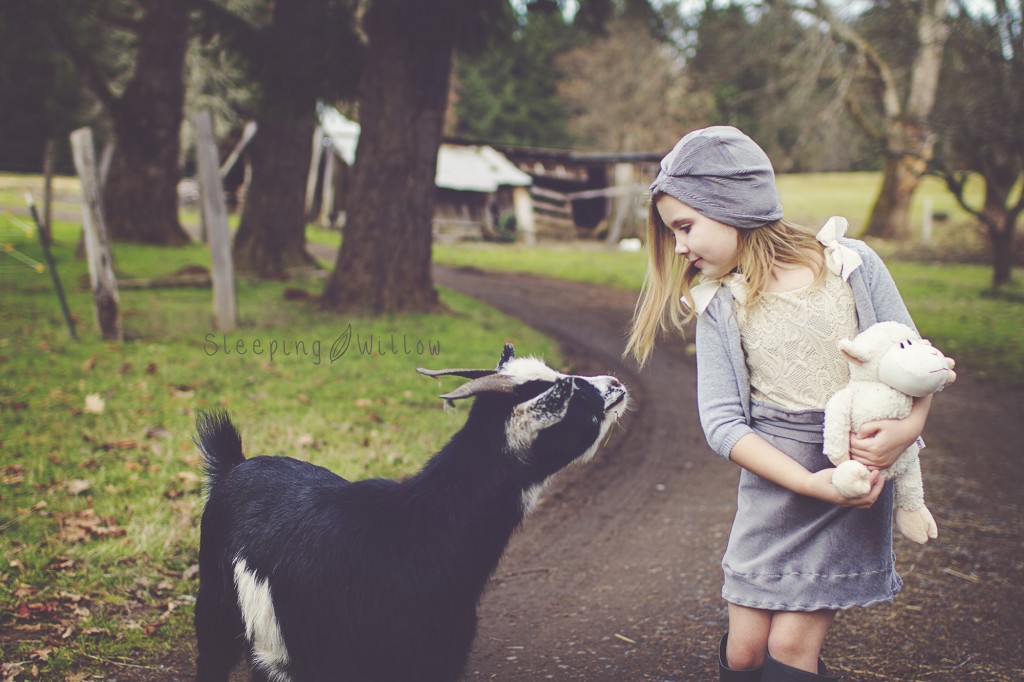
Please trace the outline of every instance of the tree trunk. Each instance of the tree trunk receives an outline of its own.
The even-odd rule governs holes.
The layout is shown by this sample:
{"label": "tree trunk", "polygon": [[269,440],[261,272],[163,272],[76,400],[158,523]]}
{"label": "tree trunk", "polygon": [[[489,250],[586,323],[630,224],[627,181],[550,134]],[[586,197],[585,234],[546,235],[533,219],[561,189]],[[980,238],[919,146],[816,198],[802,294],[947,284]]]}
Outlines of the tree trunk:
{"label": "tree trunk", "polygon": [[415,28],[415,22],[379,20],[368,27],[370,41],[368,57],[363,76],[360,106],[361,135],[348,196],[348,209],[343,244],[321,298],[321,307],[339,311],[376,313],[438,310],[440,306],[431,275],[432,220],[435,202],[435,174],[447,96],[453,48],[453,37]]}
{"label": "tree trunk", "polygon": [[183,117],[184,95],[183,65],[187,46],[188,7],[179,0],[154,0],[146,4],[146,12],[140,23],[135,71],[121,98],[115,102],[112,112],[116,146],[103,194],[110,238],[144,243],[180,245],[190,240],[178,221],[177,185],[180,177],[179,160],[179,135]]}
{"label": "tree trunk", "polygon": [[1014,247],[1014,235],[1018,212],[1010,208],[1010,197],[1017,177],[1015,173],[1009,172],[1004,175],[999,174],[998,170],[1010,170],[1003,168],[991,171],[992,177],[986,176],[986,189],[982,217],[988,231],[992,254],[993,271],[992,288],[997,289],[1010,283],[1015,258]]}
{"label": "tree trunk", "polygon": [[1014,227],[1005,211],[999,226],[989,225],[989,233],[993,256],[993,266],[992,288],[997,289],[1011,282],[1015,255],[1014,250]]}
{"label": "tree trunk", "polygon": [[[884,169],[882,186],[872,208],[865,234],[888,239],[901,239],[909,236],[909,210],[912,197],[927,166],[926,158],[915,154],[889,155]],[[890,129],[899,129],[891,133],[888,149],[906,149],[906,146],[896,141],[897,137],[907,139],[905,132],[909,126],[901,123],[892,125]],[[915,143],[917,150],[931,158],[931,142],[926,145]]]}
{"label": "tree trunk", "polygon": [[262,117],[250,148],[253,173],[252,182],[246,194],[241,223],[235,238],[233,252],[236,269],[253,272],[263,277],[281,276],[288,268],[318,264],[306,249],[305,222],[305,188],[315,126],[315,117],[312,105],[305,112],[291,116]]}

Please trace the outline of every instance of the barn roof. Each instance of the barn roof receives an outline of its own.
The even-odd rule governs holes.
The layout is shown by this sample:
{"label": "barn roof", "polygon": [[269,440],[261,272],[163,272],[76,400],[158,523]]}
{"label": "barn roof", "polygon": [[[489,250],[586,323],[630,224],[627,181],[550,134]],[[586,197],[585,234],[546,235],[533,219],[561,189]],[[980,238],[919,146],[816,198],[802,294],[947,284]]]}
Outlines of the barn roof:
{"label": "barn roof", "polygon": [[[468,146],[452,144],[443,144],[439,147],[435,184],[440,188],[462,191],[493,192],[501,186],[528,186],[532,184],[532,176],[520,170],[501,153],[489,146],[483,145]],[[333,107],[323,106],[320,115],[321,126],[326,137],[330,138],[332,147],[341,159],[351,166],[354,162],[360,131],[360,125],[345,117]]]}

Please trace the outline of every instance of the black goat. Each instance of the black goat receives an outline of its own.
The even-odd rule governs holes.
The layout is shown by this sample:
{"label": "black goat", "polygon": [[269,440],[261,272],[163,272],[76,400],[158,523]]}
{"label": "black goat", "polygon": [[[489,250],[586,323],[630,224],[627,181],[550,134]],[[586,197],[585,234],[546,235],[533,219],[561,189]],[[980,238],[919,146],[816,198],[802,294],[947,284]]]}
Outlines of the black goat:
{"label": "black goat", "polygon": [[509,344],[496,370],[418,370],[430,376],[455,375],[472,380],[442,397],[449,401],[477,396],[465,424],[418,474],[402,482],[379,479],[349,482],[321,467],[286,457],[244,458],[239,435],[223,412],[197,418],[198,440],[209,478],[209,497],[201,520],[200,586],[195,615],[198,680],[224,681],[245,647],[255,679],[302,682],[450,682],[461,677],[476,630],[477,603],[510,538],[549,477],[574,461],[590,459],[610,425],[626,410],[627,391],[613,376],[585,377],[560,374],[533,358],[516,359]]}

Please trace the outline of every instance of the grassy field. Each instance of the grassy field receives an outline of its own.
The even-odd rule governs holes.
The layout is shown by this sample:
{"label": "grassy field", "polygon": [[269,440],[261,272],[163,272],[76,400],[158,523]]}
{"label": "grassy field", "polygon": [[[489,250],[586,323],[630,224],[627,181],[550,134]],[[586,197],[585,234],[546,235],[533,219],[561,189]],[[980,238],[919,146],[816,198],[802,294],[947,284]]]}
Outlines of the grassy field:
{"label": "grassy field", "polygon": [[[214,332],[210,290],[121,291],[124,344],[97,340],[85,265],[73,256],[80,229],[72,222],[58,222],[56,256],[82,340],[70,340],[49,277],[0,252],[0,553],[0,679],[81,679],[122,664],[145,666],[190,641],[202,483],[191,433],[196,410],[218,408],[231,410],[250,454],[287,454],[322,464],[349,478],[408,475],[461,424],[463,411],[446,415],[436,397],[440,387],[414,372],[416,366],[491,366],[505,340],[557,364],[562,363],[551,341],[463,295],[441,292],[453,314],[344,319],[318,311],[312,301],[284,297],[287,289],[319,293],[324,281],[311,273],[286,282],[237,281],[241,328],[225,336]],[[986,266],[926,264],[890,258],[889,265],[921,330],[973,375],[1024,384],[1022,304],[985,297],[990,272]],[[476,243],[434,246],[437,263],[538,273],[637,291],[644,273],[644,254],[610,251],[594,243],[536,247]],[[831,213],[867,211],[870,175],[788,176],[781,179],[788,212],[818,224]],[[210,262],[204,247],[160,248],[116,244],[114,256],[119,279],[153,277]],[[35,236],[24,233],[25,219],[0,213],[0,242],[36,260],[42,260]],[[17,206],[26,183],[0,175],[0,208]],[[352,341],[345,355],[331,362],[331,344],[351,329]],[[339,233],[310,228],[310,241],[338,245]],[[74,202],[57,204],[61,213],[75,211]],[[61,193],[75,191],[74,181],[62,181]],[[951,209],[948,226],[966,219]],[[956,228],[936,226],[954,239]]]}
{"label": "grassy field", "polygon": [[[515,342],[520,352],[541,355],[557,366],[561,361],[551,341],[469,298],[447,291],[441,293],[452,315],[414,315],[376,319],[344,319],[318,311],[312,302],[285,300],[285,288],[320,292],[322,278],[300,278],[283,284],[238,280],[240,329],[225,336],[214,332],[210,290],[121,291],[125,343],[105,343],[96,337],[84,263],[73,258],[79,230],[70,224],[58,224],[56,257],[82,340],[71,341],[48,277],[0,253],[0,323],[0,556],[0,679],[29,679],[34,668],[42,680],[95,673],[110,662],[146,663],[190,640],[202,485],[197,454],[191,439],[195,411],[222,407],[232,412],[250,454],[286,454],[327,466],[345,477],[404,476],[414,471],[462,424],[465,406],[447,415],[437,397],[443,386],[414,372],[416,366],[493,366],[505,341]],[[117,244],[114,253],[119,278],[150,277],[209,262],[208,252],[200,246],[166,249]],[[0,216],[0,235],[24,254],[42,261],[37,243]],[[351,328],[348,352],[331,362],[331,344]]]}

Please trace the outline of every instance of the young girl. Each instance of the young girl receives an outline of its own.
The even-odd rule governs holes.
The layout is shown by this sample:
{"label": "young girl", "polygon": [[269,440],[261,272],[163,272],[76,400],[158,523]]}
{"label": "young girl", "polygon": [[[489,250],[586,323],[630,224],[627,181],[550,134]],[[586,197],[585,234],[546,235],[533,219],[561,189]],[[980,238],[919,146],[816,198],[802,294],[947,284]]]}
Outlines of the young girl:
{"label": "young girl", "polygon": [[894,320],[914,325],[884,264],[865,243],[843,238],[846,220],[832,219],[817,235],[783,221],[770,160],[756,143],[734,127],[713,127],[688,133],[663,160],[654,184],[648,234],[649,268],[626,350],[642,364],[650,357],[658,331],[681,329],[695,315],[700,420],[711,448],[742,467],[736,515],[723,562],[729,629],[718,651],[721,680],[831,680],[818,656],[836,610],[891,601],[903,584],[894,567],[891,528],[893,493],[880,474],[923,431],[931,397],[918,399],[907,419],[873,422],[851,437],[851,457],[872,468],[872,489],[861,498],[843,498],[831,484],[832,466],[822,451],[823,406],[830,396],[848,383],[849,372],[836,343],[879,321]]}

